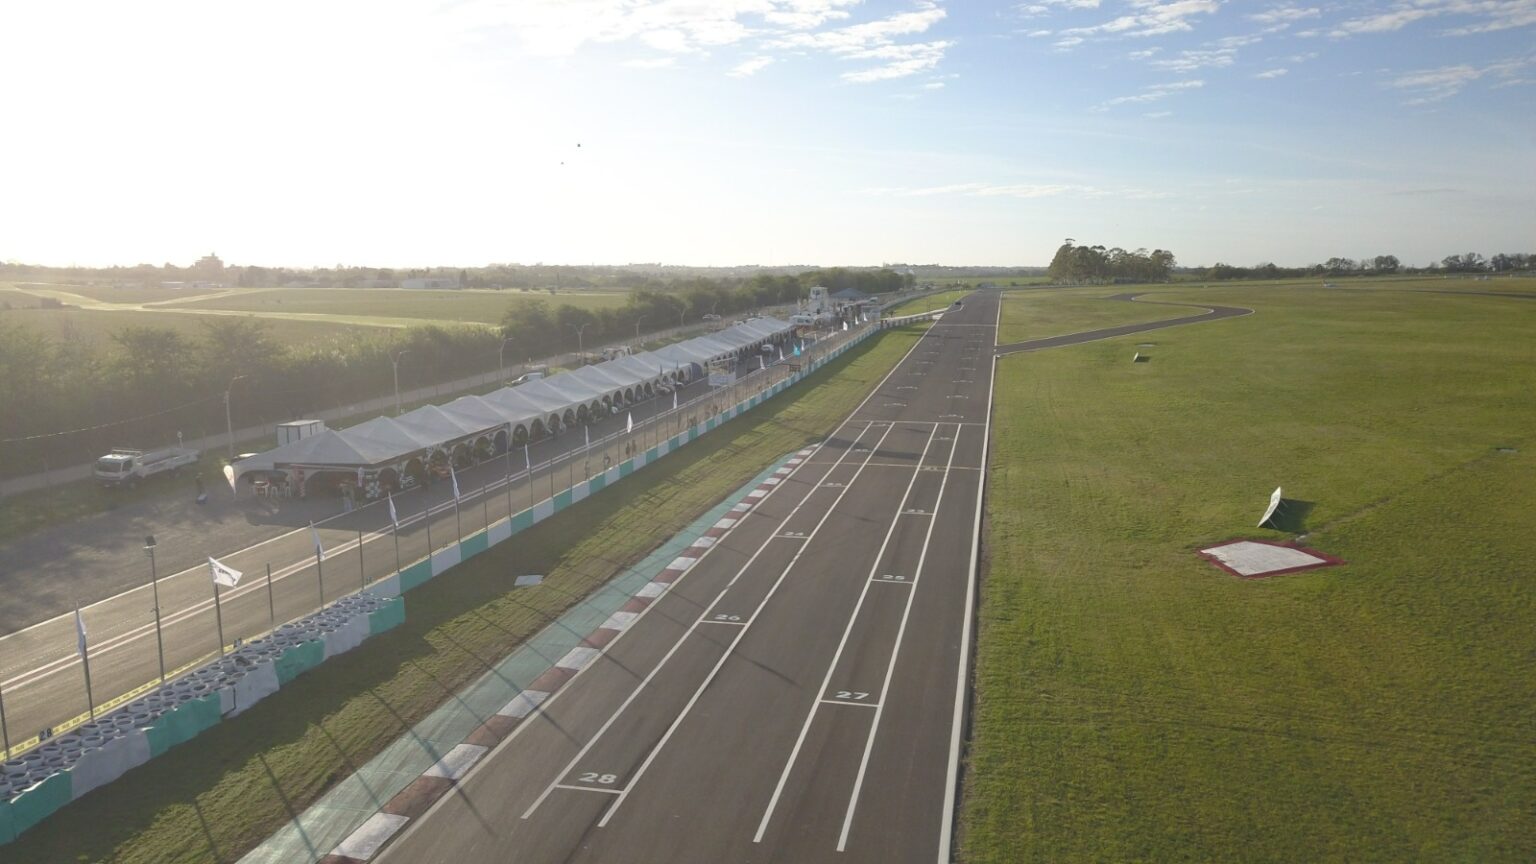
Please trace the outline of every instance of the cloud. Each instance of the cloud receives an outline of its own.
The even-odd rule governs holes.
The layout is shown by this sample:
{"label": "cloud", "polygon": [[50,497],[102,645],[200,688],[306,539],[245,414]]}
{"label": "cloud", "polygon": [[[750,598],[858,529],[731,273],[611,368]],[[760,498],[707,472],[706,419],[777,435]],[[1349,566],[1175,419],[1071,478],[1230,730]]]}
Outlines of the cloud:
{"label": "cloud", "polygon": [[670,57],[646,58],[634,59],[626,61],[622,64],[627,68],[644,69],[657,69],[674,67],[677,57]]}
{"label": "cloud", "polygon": [[877,65],[841,74],[841,79],[854,83],[867,83],[905,77],[934,69],[954,44],[953,40],[934,40],[902,43],[901,38],[923,34],[946,17],[946,10],[932,2],[922,2],[917,9],[862,23],[812,32],[787,34],[769,43],[777,48],[823,51],[846,60],[877,60]]}
{"label": "cloud", "polygon": [[1179,52],[1178,56],[1162,60],[1151,61],[1150,66],[1176,72],[1188,73],[1203,68],[1221,68],[1230,66],[1235,62],[1236,48],[1220,48],[1218,49],[1204,49],[1186,50]]}
{"label": "cloud", "polygon": [[1249,20],[1266,27],[1283,29],[1299,21],[1320,17],[1321,11],[1318,7],[1299,7],[1289,4],[1272,7],[1265,11],[1247,16]]}
{"label": "cloud", "polygon": [[883,61],[881,65],[841,74],[843,79],[855,83],[865,83],[904,77],[931,70],[937,66],[954,42],[941,40],[931,42],[885,45],[846,54],[850,59],[873,59]]}
{"label": "cloud", "polygon": [[1536,65],[1536,58],[1528,57],[1496,62],[1483,67],[1461,64],[1411,72],[1394,79],[1387,84],[1391,88],[1406,91],[1411,97],[1403,104],[1418,105],[1433,103],[1455,96],[1472,83],[1485,78],[1497,79],[1493,87],[1512,86],[1523,81],[1522,72]]}
{"label": "cloud", "polygon": [[1142,116],[1149,119],[1161,119],[1169,117],[1173,115],[1173,111],[1162,110],[1164,111],[1146,112]]}
{"label": "cloud", "polygon": [[1536,24],[1536,0],[1395,0],[1389,8],[1345,20],[1331,30],[1328,35],[1338,38],[1396,31],[1422,20],[1447,17],[1475,19],[1473,21],[1444,31],[1445,35],[1460,36],[1511,29]]}
{"label": "cloud", "polygon": [[1126,55],[1128,59],[1135,60],[1147,59],[1157,54],[1162,50],[1160,46],[1155,46],[1148,49],[1135,51],[1131,52]]}
{"label": "cloud", "polygon": [[754,56],[732,68],[727,74],[731,77],[748,77],[755,74],[775,62],[774,57],[764,56]]}
{"label": "cloud", "polygon": [[1220,7],[1220,0],[1170,0],[1164,3],[1157,0],[1128,0],[1133,12],[1096,25],[1061,30],[1058,35],[1069,37],[1125,37],[1140,38],[1192,30],[1195,16],[1214,14]]}
{"label": "cloud", "polygon": [[1256,74],[1254,77],[1260,79],[1273,79],[1285,76],[1290,71],[1286,68],[1274,68]]}
{"label": "cloud", "polygon": [[959,196],[981,198],[1004,198],[1025,200],[1066,197],[1089,199],[1137,199],[1142,200],[1168,197],[1167,193],[1133,187],[1107,188],[1081,184],[1042,183],[1038,184],[967,182],[924,187],[880,187],[860,190],[864,195],[899,197]]}
{"label": "cloud", "polygon": [[1205,82],[1201,79],[1192,79],[1154,85],[1144,89],[1140,93],[1108,99],[1096,108],[1101,111],[1117,105],[1126,104],[1143,104],[1162,100],[1181,92],[1189,90],[1203,88]]}

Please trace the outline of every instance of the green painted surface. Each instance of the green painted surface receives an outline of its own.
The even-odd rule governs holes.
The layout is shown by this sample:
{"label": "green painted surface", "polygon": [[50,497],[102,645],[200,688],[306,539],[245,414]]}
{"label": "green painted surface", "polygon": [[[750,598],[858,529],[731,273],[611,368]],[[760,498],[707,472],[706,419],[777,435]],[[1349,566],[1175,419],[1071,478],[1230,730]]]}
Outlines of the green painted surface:
{"label": "green painted surface", "polygon": [[405,605],[403,597],[395,597],[386,605],[370,613],[369,620],[370,636],[377,635],[404,623],[405,617]]}
{"label": "green painted surface", "polygon": [[8,804],[0,804],[0,840],[9,842],[72,800],[72,780],[66,772],[60,772],[31,788]]}
{"label": "green painted surface", "polygon": [[466,560],[470,557],[485,551],[489,545],[487,532],[483,530],[464,539],[460,544],[460,560]]}
{"label": "green painted surface", "polygon": [[400,573],[400,589],[402,593],[413,589],[430,580],[432,576],[430,560],[422,560],[403,569]]}
{"label": "green painted surface", "polygon": [[313,640],[290,648],[274,662],[280,685],[285,685],[294,678],[317,665],[324,659],[324,642],[319,640]]}

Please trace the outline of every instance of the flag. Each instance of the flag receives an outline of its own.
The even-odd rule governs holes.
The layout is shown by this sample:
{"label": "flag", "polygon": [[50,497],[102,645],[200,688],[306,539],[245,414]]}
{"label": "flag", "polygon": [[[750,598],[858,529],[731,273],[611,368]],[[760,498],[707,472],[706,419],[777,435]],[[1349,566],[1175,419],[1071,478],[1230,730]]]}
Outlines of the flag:
{"label": "flag", "polygon": [[778,360],[783,362],[784,358],[784,354],[782,348],[782,346],[778,346]]}
{"label": "flag", "polygon": [[87,632],[78,605],[75,606],[75,622],[77,633],[77,653],[83,658],[87,657],[88,645]]}
{"label": "flag", "polygon": [[848,324],[845,320],[842,324],[842,330],[847,332],[848,328]]}
{"label": "flag", "polygon": [[590,426],[583,426],[584,434],[584,446],[588,448],[590,447]]}
{"label": "flag", "polygon": [[672,409],[677,411],[678,405],[678,394],[676,389],[674,389],[672,394],[673,396],[673,402]]}
{"label": "flag", "polygon": [[793,356],[801,356],[801,348],[798,343],[794,348],[793,352]]}
{"label": "flag", "polygon": [[531,473],[531,460],[529,450],[529,445],[525,442],[525,468]]}
{"label": "flag", "polygon": [[455,502],[459,501],[461,496],[456,477],[456,472],[450,461],[450,474],[452,486],[452,490]]}
{"label": "flag", "polygon": [[209,556],[207,560],[212,578],[215,584],[232,588],[236,587],[243,572],[234,569]]}
{"label": "flag", "polygon": [[323,557],[324,553],[324,547],[312,520],[309,525],[316,554]]}
{"label": "flag", "polygon": [[392,493],[388,497],[389,514],[393,526],[397,531],[399,527],[398,518],[396,509],[392,499]]}
{"label": "flag", "polygon": [[633,425],[632,412],[627,415],[626,434],[632,433],[633,429]]}

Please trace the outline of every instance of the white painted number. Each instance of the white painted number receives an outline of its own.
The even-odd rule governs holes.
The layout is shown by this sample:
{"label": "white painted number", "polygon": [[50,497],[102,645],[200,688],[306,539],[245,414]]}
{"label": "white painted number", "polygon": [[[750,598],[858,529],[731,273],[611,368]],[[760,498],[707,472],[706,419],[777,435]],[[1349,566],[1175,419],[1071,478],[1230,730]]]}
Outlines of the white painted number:
{"label": "white painted number", "polygon": [[883,574],[880,578],[887,581],[904,581],[905,577],[899,574]]}
{"label": "white painted number", "polygon": [[870,694],[865,692],[841,690],[836,693],[836,698],[843,700],[865,700]]}
{"label": "white painted number", "polygon": [[714,616],[714,620],[719,621],[739,622],[742,618],[738,615],[718,614]]}
{"label": "white painted number", "polygon": [[585,772],[580,775],[579,780],[584,783],[595,783],[603,785],[611,785],[615,783],[617,779],[615,774],[600,774],[596,772]]}

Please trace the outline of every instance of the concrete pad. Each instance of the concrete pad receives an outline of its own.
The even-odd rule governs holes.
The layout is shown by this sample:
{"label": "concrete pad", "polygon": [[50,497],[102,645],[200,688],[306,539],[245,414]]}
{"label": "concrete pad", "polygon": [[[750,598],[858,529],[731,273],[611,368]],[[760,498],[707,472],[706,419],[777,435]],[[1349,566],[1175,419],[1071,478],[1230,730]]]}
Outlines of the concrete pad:
{"label": "concrete pad", "polygon": [[1259,541],[1242,540],[1207,548],[1199,551],[1201,555],[1227,571],[1244,578],[1255,578],[1295,572],[1342,563],[1338,559],[1310,550]]}
{"label": "concrete pad", "polygon": [[541,584],[544,577],[539,574],[527,574],[529,575],[518,576],[515,581],[515,587],[528,587]]}

